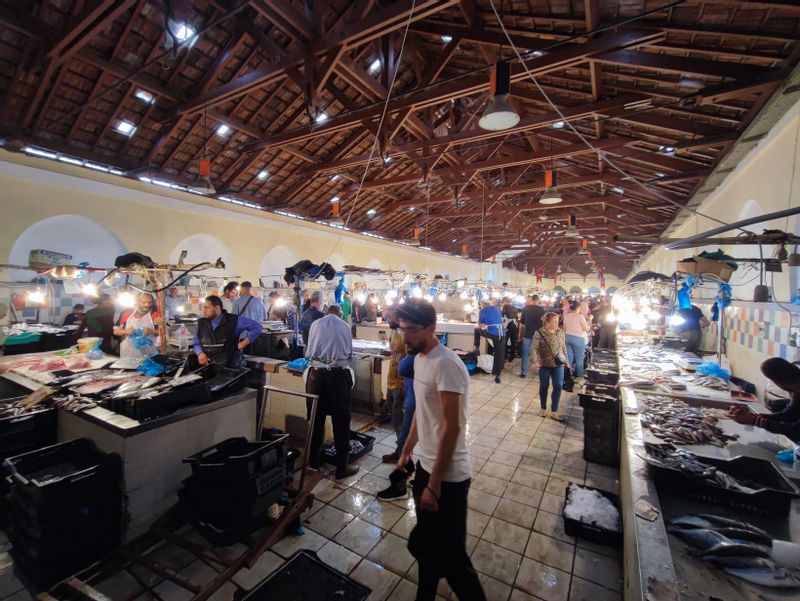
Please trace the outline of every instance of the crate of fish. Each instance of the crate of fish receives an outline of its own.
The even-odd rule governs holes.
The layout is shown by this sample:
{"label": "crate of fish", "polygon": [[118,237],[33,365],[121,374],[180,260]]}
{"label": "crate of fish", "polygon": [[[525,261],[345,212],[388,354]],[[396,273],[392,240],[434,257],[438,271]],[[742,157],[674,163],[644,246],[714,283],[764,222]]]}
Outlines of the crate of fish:
{"label": "crate of fish", "polygon": [[564,505],[563,509],[564,529],[566,534],[579,537],[599,544],[617,547],[622,547],[622,524],[619,497],[612,493],[602,490],[570,483],[566,488]]}
{"label": "crate of fish", "polygon": [[189,464],[197,480],[206,482],[217,481],[248,481],[278,464],[285,465],[288,434],[281,434],[272,440],[252,442],[243,437],[231,438],[184,459],[183,462]]}
{"label": "crate of fish", "polygon": [[[349,462],[355,461],[372,450],[375,442],[375,437],[362,433],[350,431],[350,449]],[[336,450],[333,443],[327,443],[322,445],[322,459],[328,463],[336,465]]]}
{"label": "crate of fish", "polygon": [[727,433],[719,424],[719,420],[714,411],[705,407],[691,406],[682,401],[670,398],[658,396],[646,396],[643,401],[644,407],[640,415],[641,424],[653,436],[671,444],[680,445],[708,444],[722,448],[728,445],[729,441],[738,439],[738,434]]}
{"label": "crate of fish", "polygon": [[204,404],[211,401],[210,391],[202,380],[193,381],[178,387],[174,386],[165,388],[154,387],[150,393],[146,393],[141,396],[122,400],[120,413],[141,421],[169,414],[188,405]]}
{"label": "crate of fish", "polygon": [[796,487],[770,461],[746,456],[724,459],[698,456],[685,449],[677,449],[669,445],[648,445],[645,460],[653,469],[657,486],[680,492],[693,499],[716,506],[723,506],[756,514],[782,516],[789,515],[792,501],[800,496]]}

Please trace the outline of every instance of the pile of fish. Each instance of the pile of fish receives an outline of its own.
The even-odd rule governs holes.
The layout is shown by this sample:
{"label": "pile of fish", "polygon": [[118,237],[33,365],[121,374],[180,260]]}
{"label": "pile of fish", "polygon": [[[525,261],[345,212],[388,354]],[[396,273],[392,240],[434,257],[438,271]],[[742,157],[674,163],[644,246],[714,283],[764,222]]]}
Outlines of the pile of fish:
{"label": "pile of fish", "polygon": [[76,413],[96,407],[97,403],[93,400],[79,395],[71,394],[64,395],[53,397],[53,405],[57,407],[73,413]]}
{"label": "pile of fish", "polygon": [[695,384],[695,385],[723,391],[726,391],[730,389],[730,385],[728,381],[723,378],[712,376],[695,375],[691,377],[691,383]]}
{"label": "pile of fish", "polygon": [[684,402],[678,400],[656,396],[649,396],[645,398],[645,408],[641,415],[641,424],[655,436],[668,442],[679,445],[692,444],[709,444],[719,447],[725,447],[728,441],[738,439],[738,434],[727,434],[717,425],[718,419],[707,408],[690,406]]}
{"label": "pile of fish", "polygon": [[31,406],[27,407],[22,405],[19,400],[14,402],[9,402],[0,404],[0,419],[6,419],[34,413],[42,410],[42,406]]}
{"label": "pile of fish", "polygon": [[773,541],[772,537],[761,529],[747,523],[709,514],[700,514],[680,517],[670,522],[668,531],[688,543],[693,549],[692,554],[736,577],[750,583],[766,587],[779,588],[791,588],[800,587],[800,574],[794,559],[787,562],[789,569],[780,565],[779,554],[774,553],[774,548],[780,543],[797,546],[783,541]]}
{"label": "pile of fish", "polygon": [[707,485],[718,487],[735,492],[750,494],[764,490],[763,486],[755,482],[740,480],[712,465],[702,462],[693,452],[683,449],[676,449],[670,445],[646,445],[648,456],[642,458],[650,465],[660,468],[678,470],[690,478]]}

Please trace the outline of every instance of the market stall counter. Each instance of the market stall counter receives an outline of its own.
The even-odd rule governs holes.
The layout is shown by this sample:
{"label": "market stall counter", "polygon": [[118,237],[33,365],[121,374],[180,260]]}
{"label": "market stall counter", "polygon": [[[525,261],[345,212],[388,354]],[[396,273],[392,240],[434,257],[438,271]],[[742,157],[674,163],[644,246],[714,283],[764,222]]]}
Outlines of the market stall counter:
{"label": "market stall counter", "polygon": [[[69,396],[48,400],[51,406],[61,404],[57,411],[57,440],[61,442],[82,438],[90,439],[103,452],[117,454],[121,457],[128,517],[125,538],[129,540],[145,532],[154,519],[177,502],[177,492],[183,479],[190,475],[190,468],[183,463],[183,459],[228,438],[242,436],[251,439],[256,435],[257,395],[254,389],[244,388],[230,394],[205,394],[200,402],[188,402],[174,410],[167,410],[148,419],[138,419],[112,410],[105,399],[83,405]],[[35,371],[30,368],[54,367],[59,360],[55,355],[40,354],[33,356],[0,357],[0,369],[6,368],[2,378],[30,391],[42,390],[41,384],[57,382],[52,371]],[[117,358],[108,356],[101,360],[82,363],[83,378],[88,379],[102,366],[113,365]],[[201,383],[206,390],[214,386],[212,378]],[[63,360],[78,362],[82,356],[67,356]],[[189,387],[182,390],[197,390]]]}
{"label": "market stall counter", "polygon": [[[707,600],[712,599],[796,599],[800,588],[797,569],[800,564],[800,493],[788,478],[797,472],[774,457],[777,450],[794,447],[789,439],[725,419],[726,408],[741,396],[720,383],[686,371],[677,365],[677,355],[642,345],[621,351],[620,420],[620,497],[623,516],[625,599]],[[763,410],[759,403],[749,402],[757,412]]]}
{"label": "market stall counter", "polygon": [[[474,331],[477,324],[459,321],[438,321],[436,327],[436,334],[440,336],[446,336],[446,346],[454,350],[471,351],[474,347]],[[355,325],[355,338],[371,341],[388,341],[391,336],[391,330],[386,323],[376,324],[363,323]],[[487,352],[488,345],[486,338],[481,337],[479,349],[482,354]]]}

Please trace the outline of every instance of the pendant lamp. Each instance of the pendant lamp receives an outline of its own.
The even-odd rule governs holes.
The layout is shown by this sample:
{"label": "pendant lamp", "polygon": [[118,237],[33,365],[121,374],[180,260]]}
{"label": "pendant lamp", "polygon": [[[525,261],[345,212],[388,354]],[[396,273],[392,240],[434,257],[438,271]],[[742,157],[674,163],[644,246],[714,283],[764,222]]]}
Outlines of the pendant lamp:
{"label": "pendant lamp", "polygon": [[479,121],[479,126],[483,129],[490,131],[501,131],[514,127],[519,123],[520,117],[508,100],[510,89],[510,65],[505,61],[499,61],[492,67],[490,79],[490,93],[492,98]]}

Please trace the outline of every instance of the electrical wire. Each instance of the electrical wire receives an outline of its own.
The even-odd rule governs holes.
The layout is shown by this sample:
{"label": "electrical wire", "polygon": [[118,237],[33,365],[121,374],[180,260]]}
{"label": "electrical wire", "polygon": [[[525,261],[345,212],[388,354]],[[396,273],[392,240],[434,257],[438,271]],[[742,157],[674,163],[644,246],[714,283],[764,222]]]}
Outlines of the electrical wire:
{"label": "electrical wire", "polygon": [[[347,228],[349,222],[357,205],[368,172],[376,150],[380,141],[380,136],[387,113],[392,91],[399,71],[403,56],[408,33],[416,5],[416,0],[412,0],[412,4],[407,19],[399,52],[395,64],[395,68],[388,88],[386,97],[381,115],[375,135],[375,139],[370,151],[366,166],[362,175],[360,182],[353,199],[343,227]],[[330,260],[341,242],[343,234],[339,233],[333,247],[328,255],[328,260]]]}
{"label": "electrical wire", "polygon": [[[528,76],[553,109],[575,135],[613,169],[629,180],[633,182],[647,192],[681,209],[685,209],[696,215],[724,225],[730,224],[689,207],[662,195],[659,190],[650,187],[618,166],[608,158],[606,154],[595,148],[588,139],[571,124],[569,120],[553,101],[530,70],[509,34],[497,11],[494,0],[490,0],[490,4],[502,30]],[[658,10],[663,10],[667,7],[663,7]]]}

